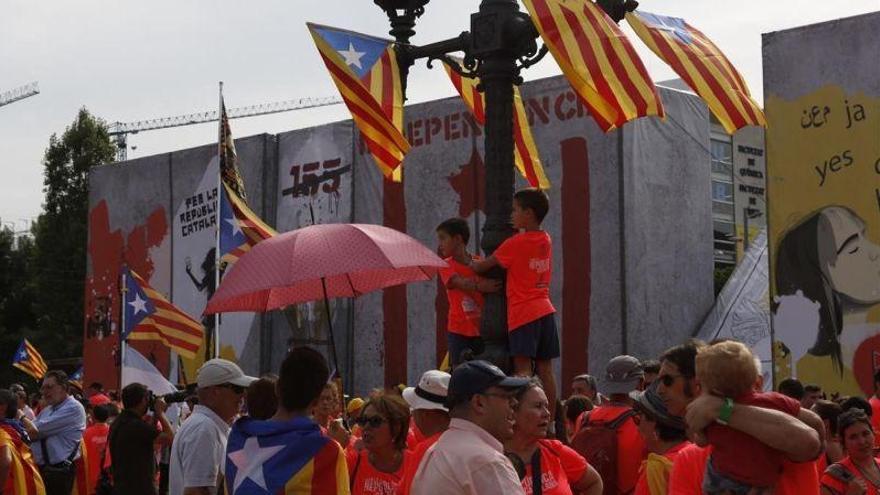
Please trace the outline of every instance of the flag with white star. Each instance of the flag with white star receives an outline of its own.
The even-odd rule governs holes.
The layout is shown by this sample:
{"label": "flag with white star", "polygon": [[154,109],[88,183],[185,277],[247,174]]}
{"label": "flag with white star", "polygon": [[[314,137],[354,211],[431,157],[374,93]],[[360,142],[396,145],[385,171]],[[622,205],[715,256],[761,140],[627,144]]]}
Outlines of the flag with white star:
{"label": "flag with white star", "polygon": [[331,27],[308,23],[308,27],[321,56],[334,81],[377,165],[385,177],[396,182],[402,181],[401,163],[410,146],[402,133],[403,125],[403,95],[401,78],[393,41]]}
{"label": "flag with white star", "polygon": [[274,236],[277,232],[260,219],[234,191],[230,185],[224,183],[220,191],[219,203],[220,223],[220,237],[219,241],[221,262],[231,264],[255,245],[261,241]]}
{"label": "flag with white star", "polygon": [[340,445],[322,433],[317,423],[308,418],[302,417],[287,421],[260,421],[245,416],[233,425],[227,444],[225,469],[226,487],[230,495],[283,494],[315,495],[320,494],[346,494],[350,492],[348,472],[345,457]]}
{"label": "flag with white star", "polygon": [[204,329],[202,324],[171,303],[160,293],[154,289],[139,275],[126,267],[123,271],[125,279],[125,290],[123,296],[125,323],[122,333],[122,338],[132,340],[158,340],[182,356],[189,359],[194,358],[204,338]]}
{"label": "flag with white star", "polygon": [[13,357],[12,366],[31,376],[37,380],[41,380],[49,368],[40,354],[27,339],[23,339]]}
{"label": "flag with white star", "polygon": [[83,381],[83,368],[81,365],[74,373],[69,376],[69,383],[81,391],[83,390],[82,379]]}

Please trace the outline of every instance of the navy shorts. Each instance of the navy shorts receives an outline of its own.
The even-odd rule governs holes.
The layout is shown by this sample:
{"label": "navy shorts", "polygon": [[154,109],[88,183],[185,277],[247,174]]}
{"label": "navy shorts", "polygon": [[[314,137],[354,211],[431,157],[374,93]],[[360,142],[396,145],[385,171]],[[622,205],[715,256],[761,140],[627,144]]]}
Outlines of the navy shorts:
{"label": "navy shorts", "polygon": [[516,328],[509,333],[509,348],[511,356],[527,357],[537,360],[551,360],[560,356],[560,350],[554,312]]}
{"label": "navy shorts", "polygon": [[454,368],[463,362],[462,353],[468,349],[473,353],[471,359],[484,351],[484,345],[481,336],[469,337],[454,333],[448,331],[447,336],[448,349],[450,360],[450,367]]}

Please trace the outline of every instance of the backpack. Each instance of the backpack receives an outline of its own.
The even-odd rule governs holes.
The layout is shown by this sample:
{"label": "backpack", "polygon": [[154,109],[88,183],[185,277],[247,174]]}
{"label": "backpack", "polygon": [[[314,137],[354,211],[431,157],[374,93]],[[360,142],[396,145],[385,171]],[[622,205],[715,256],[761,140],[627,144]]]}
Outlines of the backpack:
{"label": "backpack", "polygon": [[630,409],[611,421],[594,421],[590,418],[588,413],[583,427],[571,441],[571,447],[586,459],[591,466],[598,472],[604,483],[603,495],[618,495],[618,472],[617,468],[618,456],[618,441],[617,430],[631,417],[635,416],[636,412]]}

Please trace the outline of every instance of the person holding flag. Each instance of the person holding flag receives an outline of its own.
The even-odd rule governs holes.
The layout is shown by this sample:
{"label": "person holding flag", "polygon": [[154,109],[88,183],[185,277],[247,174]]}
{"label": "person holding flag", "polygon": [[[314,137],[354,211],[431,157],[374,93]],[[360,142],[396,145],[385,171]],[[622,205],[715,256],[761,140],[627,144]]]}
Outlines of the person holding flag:
{"label": "person holding flag", "polygon": [[29,446],[30,440],[28,435],[17,418],[19,415],[17,395],[12,390],[0,389],[0,493],[15,495],[44,495],[46,491],[42,478],[34,461]]}
{"label": "person holding flag", "polygon": [[238,420],[233,426],[227,441],[225,478],[227,494],[238,495],[256,493],[349,495],[350,491],[346,460],[340,445],[321,432],[320,426],[309,417],[309,413],[317,404],[330,375],[326,361],[320,353],[310,347],[297,347],[290,352],[281,365],[277,386],[279,401],[277,412],[271,419],[263,421],[245,417]]}

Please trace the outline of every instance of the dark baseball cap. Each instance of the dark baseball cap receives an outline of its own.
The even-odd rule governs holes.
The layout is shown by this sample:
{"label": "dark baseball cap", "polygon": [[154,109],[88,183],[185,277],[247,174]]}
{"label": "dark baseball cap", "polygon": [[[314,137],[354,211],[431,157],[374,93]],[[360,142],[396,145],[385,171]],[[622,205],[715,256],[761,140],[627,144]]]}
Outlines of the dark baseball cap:
{"label": "dark baseball cap", "polygon": [[638,411],[643,411],[655,421],[666,426],[682,431],[686,431],[686,425],[683,418],[671,415],[666,407],[665,403],[658,393],[657,388],[659,382],[655,381],[645,391],[634,391],[629,394],[634,403],[634,408]]}
{"label": "dark baseball cap", "polygon": [[494,386],[513,389],[522,387],[529,383],[529,379],[522,377],[509,377],[498,367],[484,360],[472,360],[461,364],[453,370],[449,383],[447,404],[455,404],[468,399],[474,395],[481,393]]}
{"label": "dark baseball cap", "polygon": [[645,377],[639,360],[634,357],[627,355],[621,355],[615,357],[610,360],[606,368],[605,383],[605,390],[602,391],[607,395],[622,394],[627,394],[637,389],[641,380]]}

